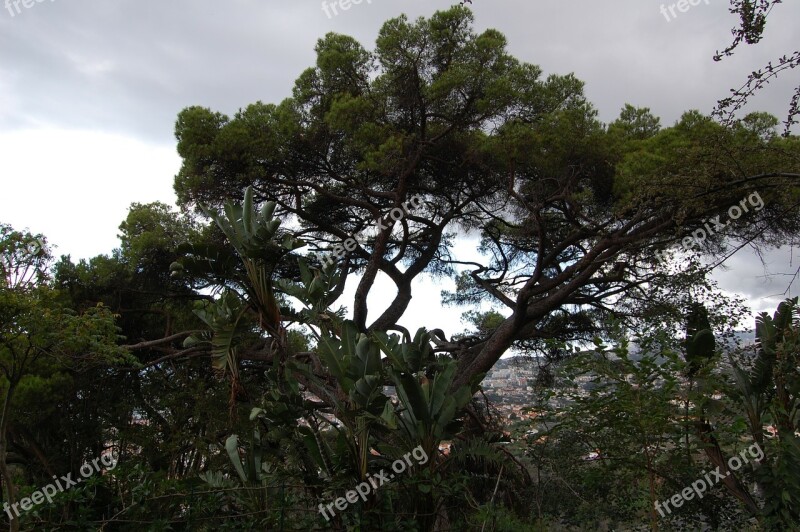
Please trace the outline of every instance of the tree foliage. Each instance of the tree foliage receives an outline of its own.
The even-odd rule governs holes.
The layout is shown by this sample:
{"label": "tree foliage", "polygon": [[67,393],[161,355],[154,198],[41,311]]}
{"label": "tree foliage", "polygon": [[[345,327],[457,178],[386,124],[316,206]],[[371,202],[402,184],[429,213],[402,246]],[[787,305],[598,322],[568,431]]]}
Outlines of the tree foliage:
{"label": "tree foliage", "polygon": [[[708,275],[734,251],[749,244],[759,250],[792,242],[799,232],[800,145],[796,136],[777,136],[777,119],[761,112],[723,123],[692,110],[667,127],[647,109],[626,105],[611,124],[600,123],[576,76],[549,74],[512,56],[499,30],[474,31],[472,12],[460,6],[412,21],[403,16],[385,22],[372,50],[345,35],[330,33],[316,43],[316,64],[299,75],[290,97],[278,103],[251,103],[232,116],[195,106],[179,112],[175,132],[183,164],[174,182],[180,213],[161,203],[133,204],[120,227],[121,248],[89,260],[51,259],[44,237],[1,226],[0,361],[6,398],[0,433],[0,454],[24,464],[23,494],[113,447],[120,468],[69,491],[22,519],[22,526],[220,529],[447,530],[627,526],[637,520],[660,526],[653,504],[698,476],[700,467],[717,467],[747,437],[768,447],[765,461],[726,481],[713,497],[690,506],[676,524],[745,523],[752,513],[764,527],[787,525],[797,518],[796,485],[796,302],[786,302],[774,318],[759,316],[757,352],[729,362],[720,355],[742,314],[740,303],[719,293]],[[542,418],[512,434],[480,391],[480,380],[510,351],[536,358],[539,368],[535,393],[589,378],[592,386],[585,395],[568,388],[556,412],[530,398]],[[442,306],[462,307],[468,330],[448,336],[435,321],[414,332],[402,326],[418,282],[426,276],[452,281],[454,288],[442,291]],[[316,510],[409,457],[412,448],[428,457],[334,515],[323,518]],[[741,15],[748,24],[742,42],[756,42],[764,28],[763,5]],[[463,236],[479,236],[478,260],[461,260],[454,245]],[[636,335],[644,351],[634,356],[617,326]],[[0,460],[9,502],[16,492],[6,461]],[[387,279],[395,290],[387,300],[377,297],[377,279]],[[762,432],[769,423],[779,428],[773,445]],[[348,281],[356,287],[351,301],[343,298]],[[749,491],[753,481],[770,499]],[[587,501],[606,501],[607,513]]]}

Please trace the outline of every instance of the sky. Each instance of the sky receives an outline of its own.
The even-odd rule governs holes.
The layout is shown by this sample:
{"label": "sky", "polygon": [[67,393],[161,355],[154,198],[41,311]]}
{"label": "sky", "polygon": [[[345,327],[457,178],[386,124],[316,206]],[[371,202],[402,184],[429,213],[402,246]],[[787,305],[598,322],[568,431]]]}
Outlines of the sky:
{"label": "sky", "polygon": [[[383,22],[404,13],[412,20],[449,7],[455,2],[438,0],[290,0],[230,0],[226,2],[203,0],[11,0],[0,7],[0,222],[45,234],[57,254],[70,254],[74,260],[106,253],[119,246],[118,227],[132,202],[176,202],[171,184],[182,163],[175,150],[174,123],[179,110],[198,104],[229,115],[255,101],[276,103],[290,95],[295,78],[315,62],[314,43],[329,31],[352,35],[370,50]],[[507,36],[509,52],[521,60],[540,65],[545,74],[574,74],[586,83],[586,93],[604,123],[614,120],[625,103],[648,108],[668,127],[690,108],[709,114],[718,100],[743,83],[748,73],[797,48],[800,1],[776,6],[761,44],[741,48],[736,55],[716,64],[711,56],[729,43],[736,18],[728,12],[728,0],[703,0],[683,11],[668,8],[675,3],[646,0],[472,0],[476,32],[495,27]],[[799,292],[791,277],[798,267],[793,249],[769,251],[764,263],[745,249],[725,263],[730,269],[714,274],[724,291],[745,296],[754,311],[774,310],[778,302]],[[451,286],[427,280],[417,286],[404,325],[440,327],[449,335],[462,329],[459,310],[439,309],[439,291]],[[768,111],[783,119],[800,72],[791,71],[753,99],[747,111]],[[391,294],[380,288],[370,300],[373,318],[388,303]],[[460,240],[457,251],[465,261],[477,257],[474,240]]]}

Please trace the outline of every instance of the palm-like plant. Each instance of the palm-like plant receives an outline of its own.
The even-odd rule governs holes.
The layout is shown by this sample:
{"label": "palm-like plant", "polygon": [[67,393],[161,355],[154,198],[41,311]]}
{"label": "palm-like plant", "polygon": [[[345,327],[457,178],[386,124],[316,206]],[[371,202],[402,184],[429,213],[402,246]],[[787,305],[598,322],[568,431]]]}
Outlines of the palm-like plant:
{"label": "palm-like plant", "polygon": [[[800,422],[800,311],[797,297],[783,301],[771,318],[767,313],[760,313],[756,319],[756,345],[755,358],[749,370],[733,361],[734,388],[731,394],[742,405],[751,434],[764,452],[756,477],[765,496],[765,504],[762,512],[766,519],[765,526],[800,527],[800,440],[797,433]],[[777,431],[778,438],[769,454],[764,436],[764,425],[774,424]]]}
{"label": "palm-like plant", "polygon": [[276,202],[266,202],[259,212],[255,210],[252,186],[248,187],[245,192],[243,204],[239,205],[230,202],[226,203],[223,215],[201,206],[204,213],[217,223],[236,251],[245,269],[247,283],[242,283],[249,298],[248,304],[258,313],[260,326],[275,337],[282,336],[280,309],[274,295],[273,286],[273,270],[284,254],[305,245],[305,243],[289,234],[282,235],[280,245],[276,241],[281,220],[273,218]]}
{"label": "palm-like plant", "polygon": [[[477,382],[471,386],[463,386],[452,392],[451,387],[455,377],[456,365],[453,360],[443,358],[437,361],[434,357],[430,342],[430,335],[424,329],[420,329],[412,341],[401,343],[398,336],[377,332],[376,337],[389,362],[388,375],[394,383],[401,409],[394,415],[387,415],[386,418],[390,425],[399,427],[407,445],[421,445],[428,456],[435,456],[440,442],[452,434],[453,424],[471,398],[477,387]],[[426,370],[433,370],[432,379],[426,375]]]}
{"label": "palm-like plant", "polygon": [[[194,313],[209,327],[210,332],[188,337],[184,343],[184,347],[191,347],[203,342],[210,343],[214,368],[231,374],[231,395],[230,406],[233,411],[236,398],[244,392],[239,382],[238,362],[236,341],[253,325],[247,318],[251,314],[260,328],[272,337],[272,353],[282,360],[286,358],[288,345],[286,331],[282,325],[280,308],[273,289],[273,274],[276,266],[285,254],[303,246],[305,243],[289,234],[280,235],[278,231],[281,221],[273,217],[276,206],[275,202],[266,202],[260,210],[256,212],[252,187],[247,187],[242,205],[227,202],[222,214],[201,205],[203,212],[215,222],[228,239],[244,269],[244,278],[237,283],[242,290],[241,296],[233,291],[227,291],[217,300]],[[181,261],[171,264],[172,275],[179,275],[187,268]],[[213,257],[205,257],[207,262],[213,262]]]}
{"label": "palm-like plant", "polygon": [[737,395],[745,410],[753,437],[759,443],[763,442],[764,415],[771,412],[783,437],[793,436],[798,426],[798,401],[800,397],[798,366],[798,330],[800,326],[800,307],[798,307],[798,298],[788,299],[780,304],[772,318],[766,313],[759,314],[756,319],[756,357],[749,371],[738,365],[733,366],[733,374],[738,391]]}
{"label": "palm-like plant", "polygon": [[[359,331],[355,323],[327,310],[341,289],[336,267],[311,268],[303,258],[298,258],[299,283],[273,279],[275,268],[285,255],[304,244],[291,235],[279,235],[280,221],[274,218],[275,203],[267,202],[259,212],[255,209],[252,189],[247,189],[242,206],[227,202],[223,214],[202,208],[227,237],[242,268],[218,299],[195,313],[210,329],[186,339],[187,348],[200,342],[210,343],[215,368],[230,372],[233,383],[231,401],[232,407],[239,391],[238,346],[245,334],[264,331],[271,336],[275,371],[267,373],[272,385],[266,402],[252,413],[263,424],[265,439],[286,432],[298,446],[306,472],[318,479],[318,474],[331,478],[341,472],[365,480],[372,465],[401,457],[421,445],[434,467],[440,441],[454,437],[462,411],[476,391],[479,379],[452,392],[456,369],[453,359],[434,357],[430,333],[421,328],[413,338]],[[316,352],[291,356],[276,295],[276,289],[299,300],[306,308],[291,316],[291,320],[312,325],[319,331]],[[338,468],[332,459],[331,441],[319,430],[319,405],[299,390],[298,382],[324,402],[326,411],[336,418],[328,420],[337,432],[335,442],[346,465]],[[221,256],[203,257],[201,251],[193,250],[194,255],[170,266],[175,274],[197,270],[224,259],[228,269],[231,263]],[[238,438],[228,440],[228,451],[242,481],[260,478],[257,454],[249,471],[238,458]],[[394,404],[384,392],[385,384],[395,384],[398,400]],[[434,508],[438,503],[426,499],[423,506]],[[381,456],[370,457],[374,448],[382,450]],[[297,420],[303,418],[308,425],[297,427]]]}

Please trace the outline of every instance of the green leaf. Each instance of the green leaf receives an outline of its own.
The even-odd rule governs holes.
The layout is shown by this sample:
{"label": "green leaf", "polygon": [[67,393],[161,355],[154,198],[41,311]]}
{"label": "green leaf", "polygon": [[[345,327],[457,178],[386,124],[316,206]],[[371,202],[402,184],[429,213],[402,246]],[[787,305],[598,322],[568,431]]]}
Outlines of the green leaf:
{"label": "green leaf", "polygon": [[234,434],[227,438],[225,445],[225,448],[228,454],[229,458],[241,480],[245,483],[248,481],[247,477],[239,455],[238,444],[238,436]]}
{"label": "green leaf", "polygon": [[394,430],[397,429],[397,418],[395,414],[393,405],[392,405],[391,401],[386,401],[385,405],[380,417],[390,429]]}

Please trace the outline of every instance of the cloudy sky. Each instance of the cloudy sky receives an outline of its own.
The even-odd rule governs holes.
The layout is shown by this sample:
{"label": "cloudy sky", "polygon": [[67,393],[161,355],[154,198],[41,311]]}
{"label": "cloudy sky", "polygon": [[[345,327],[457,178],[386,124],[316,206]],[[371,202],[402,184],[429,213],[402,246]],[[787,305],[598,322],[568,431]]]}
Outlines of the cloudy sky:
{"label": "cloudy sky", "polygon": [[[338,0],[230,0],[226,2],[205,0],[24,0],[10,0],[0,8],[0,221],[45,234],[60,254],[71,254],[74,260],[105,253],[118,246],[117,228],[131,202],[174,201],[172,181],[180,166],[173,134],[174,118],[183,107],[199,104],[230,115],[253,101],[278,102],[289,95],[296,76],[315,62],[313,48],[318,38],[331,31],[352,35],[370,49],[383,21],[404,13],[411,18],[429,15],[454,3],[446,0],[365,0],[344,10]],[[473,0],[477,30],[493,27],[507,35],[510,52],[525,61],[540,65],[546,73],[573,73],[586,82],[586,92],[604,122],[612,121],[625,103],[648,107],[669,126],[686,110],[695,109],[707,113],[731,88],[741,86],[749,72],[797,48],[800,1],[779,5],[769,20],[765,39],[757,46],[746,47],[721,63],[712,62],[712,53],[728,44],[736,20],[728,11],[728,0],[705,0],[674,17],[663,14],[658,0]],[[790,249],[769,253],[766,267],[746,251],[729,260],[730,270],[717,275],[723,289],[738,292],[750,300],[755,310],[773,309],[783,297],[797,264]],[[428,282],[416,293],[408,326],[442,326],[449,333],[458,329],[458,312],[438,315],[436,324],[425,323],[442,287]],[[791,72],[753,100],[749,109],[768,111],[782,119],[800,72]],[[797,282],[787,294],[797,295]],[[469,241],[458,247],[469,252]]]}

